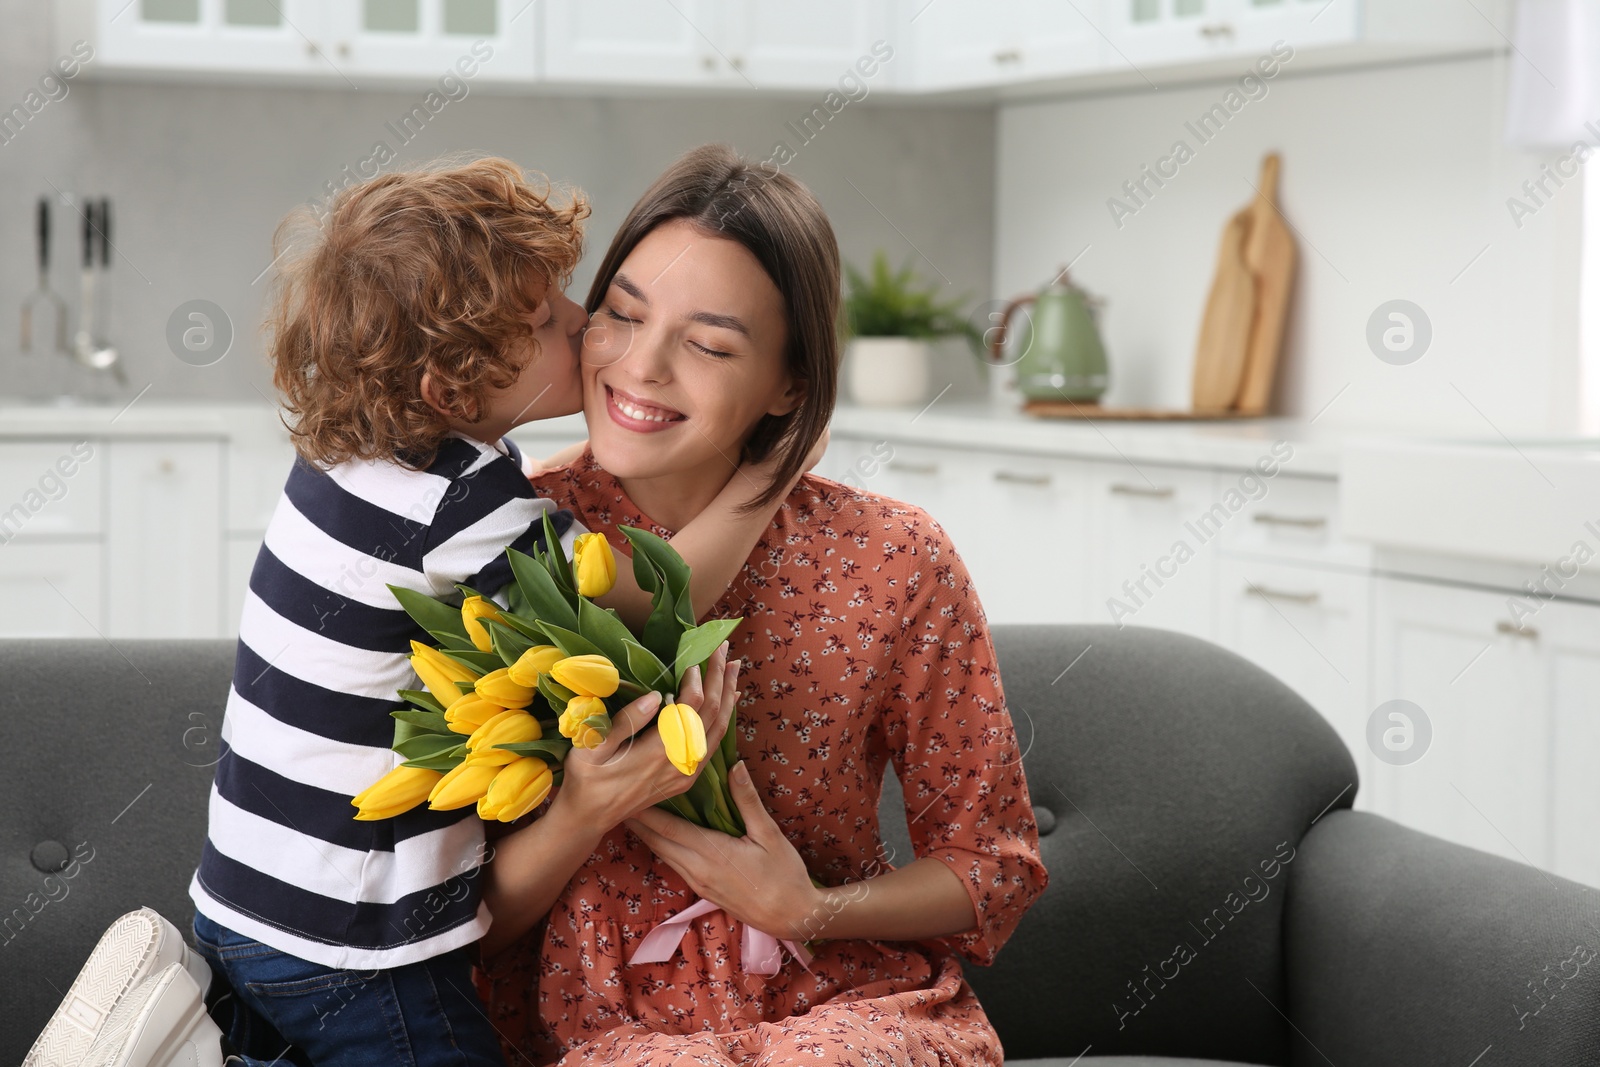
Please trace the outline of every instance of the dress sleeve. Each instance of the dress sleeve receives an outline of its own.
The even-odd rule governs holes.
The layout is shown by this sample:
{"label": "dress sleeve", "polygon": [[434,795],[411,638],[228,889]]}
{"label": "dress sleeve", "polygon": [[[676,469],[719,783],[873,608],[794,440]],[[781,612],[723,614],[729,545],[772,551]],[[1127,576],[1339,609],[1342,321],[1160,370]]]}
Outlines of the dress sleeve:
{"label": "dress sleeve", "polygon": [[1006,704],[984,615],[966,568],[941,526],[917,512],[902,526],[903,601],[889,674],[884,718],[890,755],[903,789],[910,836],[917,858],[937,858],[958,875],[970,896],[979,922],[973,930],[930,942],[980,965],[989,965],[1048,882],[1015,732]]}

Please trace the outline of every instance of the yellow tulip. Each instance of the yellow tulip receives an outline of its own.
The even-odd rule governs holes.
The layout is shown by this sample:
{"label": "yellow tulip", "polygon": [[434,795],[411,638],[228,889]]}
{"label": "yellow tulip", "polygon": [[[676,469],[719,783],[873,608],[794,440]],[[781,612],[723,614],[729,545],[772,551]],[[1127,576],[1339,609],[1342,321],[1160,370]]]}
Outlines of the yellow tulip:
{"label": "yellow tulip", "polygon": [[474,671],[434,648],[412,640],[411,645],[413,654],[410,658],[412,667],[427,689],[447,709],[464,695],[455,682],[473,682],[479,677]]}
{"label": "yellow tulip", "polygon": [[661,709],[657,716],[658,728],[668,759],[685,775],[693,775],[706,755],[707,745],[703,722],[695,709],[683,704],[671,704]]}
{"label": "yellow tulip", "polygon": [[501,617],[495,604],[480,596],[472,596],[465,599],[461,608],[464,627],[467,635],[480,652],[492,652],[492,641],[489,633],[480,620],[485,619],[500,621]]}
{"label": "yellow tulip", "polygon": [[518,684],[510,678],[508,668],[500,668],[481,677],[475,682],[475,690],[478,696],[506,708],[525,708],[530,704],[536,691],[533,687]]}
{"label": "yellow tulip", "polygon": [[472,694],[466,694],[464,698],[447,709],[445,713],[445,719],[450,729],[456,733],[470,735],[492,718],[507,710],[499,705]]}
{"label": "yellow tulip", "polygon": [[501,765],[508,764],[521,757],[516,753],[492,747],[499,744],[538,740],[542,735],[540,724],[532,715],[520,710],[507,710],[493,717],[471,734],[466,741],[469,761]]}
{"label": "yellow tulip", "polygon": [[537,807],[549,795],[553,782],[553,775],[547,763],[539,757],[521,757],[502,767],[491,782],[487,792],[476,804],[480,818],[511,822]]}
{"label": "yellow tulip", "polygon": [[575,693],[585,696],[608,697],[614,694],[619,686],[619,673],[617,667],[608,659],[601,655],[590,654],[564,658],[555,663],[548,672],[556,682]]}
{"label": "yellow tulip", "polygon": [[574,738],[584,720],[592,716],[606,716],[608,712],[603,701],[596,697],[588,696],[578,696],[568,702],[558,721],[558,730],[565,738]]}
{"label": "yellow tulip", "polygon": [[603,596],[613,588],[616,580],[617,566],[613,550],[603,535],[598,533],[585,533],[574,540],[573,567],[576,579],[577,590],[581,596],[594,598]]}
{"label": "yellow tulip", "polygon": [[574,735],[571,739],[575,748],[590,750],[597,748],[605,741],[609,728],[609,716],[608,718],[608,726],[606,731],[591,725],[586,721],[579,724]]}
{"label": "yellow tulip", "polygon": [[408,810],[427,799],[431,791],[443,776],[439,771],[397,765],[376,782],[356,795],[351,802],[358,810],[355,819],[365,821],[389,818]]}
{"label": "yellow tulip", "polygon": [[554,645],[538,645],[527,650],[508,669],[508,677],[517,684],[536,688],[539,675],[550,673],[551,666],[565,658],[565,653]]}
{"label": "yellow tulip", "polygon": [[499,765],[469,760],[459,764],[435,783],[428,795],[429,807],[435,810],[453,810],[473,804],[485,794],[493,778],[499,769]]}

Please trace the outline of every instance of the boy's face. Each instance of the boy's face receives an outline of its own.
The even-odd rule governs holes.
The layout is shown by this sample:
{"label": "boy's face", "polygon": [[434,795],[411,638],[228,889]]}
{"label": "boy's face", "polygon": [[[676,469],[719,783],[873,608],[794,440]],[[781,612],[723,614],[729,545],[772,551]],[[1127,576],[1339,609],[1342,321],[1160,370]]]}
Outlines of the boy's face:
{"label": "boy's face", "polygon": [[582,334],[588,318],[582,308],[558,289],[550,289],[528,321],[533,329],[534,353],[523,368],[517,382],[505,390],[492,393],[487,402],[486,418],[477,425],[483,436],[490,441],[524,423],[571,414],[582,410],[582,390],[579,368]]}

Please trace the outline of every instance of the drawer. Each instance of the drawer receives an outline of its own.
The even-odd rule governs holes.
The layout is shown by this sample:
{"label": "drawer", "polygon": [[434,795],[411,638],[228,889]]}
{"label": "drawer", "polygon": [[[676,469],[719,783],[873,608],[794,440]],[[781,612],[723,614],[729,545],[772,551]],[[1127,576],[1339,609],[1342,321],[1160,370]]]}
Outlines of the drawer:
{"label": "drawer", "polygon": [[1266,479],[1252,471],[1239,474],[1221,471],[1218,476],[1219,493],[1226,495],[1231,489],[1244,502],[1237,515],[1222,526],[1220,544],[1224,554],[1360,568],[1370,565],[1370,548],[1342,538],[1336,481],[1330,479],[1310,478],[1282,474]]}
{"label": "drawer", "polygon": [[15,540],[26,542],[51,539],[99,536],[103,528],[103,493],[106,444],[103,440],[59,440],[0,445],[0,545]]}
{"label": "drawer", "polygon": [[0,546],[0,638],[98,638],[104,635],[104,547],[95,543],[18,542]]}

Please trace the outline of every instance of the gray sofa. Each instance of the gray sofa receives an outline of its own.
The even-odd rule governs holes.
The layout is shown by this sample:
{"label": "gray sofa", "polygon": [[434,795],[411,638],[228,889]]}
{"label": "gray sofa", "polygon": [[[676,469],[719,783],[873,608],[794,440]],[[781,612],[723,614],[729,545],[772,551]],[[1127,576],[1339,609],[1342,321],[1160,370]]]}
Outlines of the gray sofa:
{"label": "gray sofa", "polygon": [[[1212,1062],[1379,1067],[1600,1064],[1600,892],[1349,810],[1358,785],[1352,759],[1323,720],[1282,684],[1229,652],[1184,636],[1135,628],[1068,626],[999,629],[996,638],[1052,881],[994,967],[967,969],[1013,1061],[1102,1066]],[[0,642],[0,698],[9,750],[0,790],[5,815],[0,837],[0,1064],[18,1062],[107,921],[145,903],[183,924],[192,915],[185,890],[203,835],[205,800],[233,660],[227,642]],[[897,856],[909,856],[899,805],[885,802]]]}

